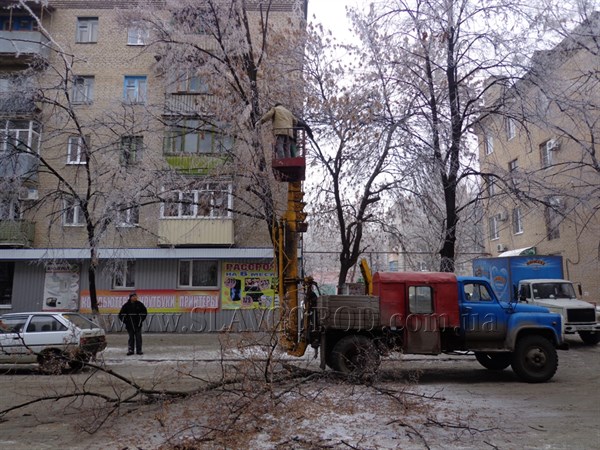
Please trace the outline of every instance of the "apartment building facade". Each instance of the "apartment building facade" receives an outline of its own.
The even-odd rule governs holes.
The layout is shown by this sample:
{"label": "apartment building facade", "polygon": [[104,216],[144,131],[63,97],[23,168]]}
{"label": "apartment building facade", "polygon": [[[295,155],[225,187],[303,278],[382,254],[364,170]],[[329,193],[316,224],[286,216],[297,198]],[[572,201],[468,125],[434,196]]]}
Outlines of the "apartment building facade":
{"label": "apartment building facade", "polygon": [[[0,176],[3,184],[0,224],[0,311],[72,309],[90,312],[90,263],[93,267],[100,314],[114,315],[133,289],[155,317],[150,329],[205,331],[229,327],[247,328],[255,325],[256,311],[276,305],[272,244],[260,204],[250,196],[259,170],[262,177],[272,176],[269,169],[257,164],[242,129],[225,122],[223,109],[231,109],[230,94],[212,87],[230,82],[226,73],[221,77],[195,69],[196,59],[205,49],[219,49],[208,29],[217,19],[211,19],[189,1],[56,0],[42,6],[36,2],[0,1],[0,117],[2,127]],[[246,2],[248,18],[256,24],[268,8],[272,39],[277,39],[277,31],[293,23],[301,28],[306,15],[307,1],[275,0],[268,2]],[[181,66],[174,65],[166,52],[178,52],[178,48],[164,43],[176,36],[183,42]],[[261,99],[265,111],[276,99],[266,93]],[[272,196],[281,198],[281,184],[272,183]],[[265,140],[265,155],[271,150]]]}
{"label": "apartment building facade", "polygon": [[582,286],[582,298],[596,303],[600,298],[600,223],[599,200],[600,174],[597,157],[600,134],[600,92],[597,88],[597,80],[600,73],[600,49],[597,44],[597,30],[600,23],[600,14],[595,14],[576,28],[551,50],[536,53],[528,73],[517,83],[505,89],[490,89],[485,103],[499,112],[485,118],[479,131],[479,154],[481,171],[484,175],[485,221],[487,228],[486,252],[494,256],[522,254],[562,255],[565,276]]}

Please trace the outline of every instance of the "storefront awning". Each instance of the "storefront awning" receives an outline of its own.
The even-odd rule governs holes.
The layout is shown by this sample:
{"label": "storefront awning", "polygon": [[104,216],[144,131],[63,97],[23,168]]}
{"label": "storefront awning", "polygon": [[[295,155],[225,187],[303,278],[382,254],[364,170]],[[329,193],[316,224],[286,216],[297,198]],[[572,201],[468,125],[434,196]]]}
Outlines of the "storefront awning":
{"label": "storefront awning", "polygon": [[[274,257],[272,248],[117,248],[102,248],[97,251],[100,259],[128,259],[132,260],[145,259],[220,259],[270,259]],[[0,260],[9,261],[27,260],[32,261],[41,260],[90,260],[90,249],[84,248],[53,248],[51,249],[0,249]]]}

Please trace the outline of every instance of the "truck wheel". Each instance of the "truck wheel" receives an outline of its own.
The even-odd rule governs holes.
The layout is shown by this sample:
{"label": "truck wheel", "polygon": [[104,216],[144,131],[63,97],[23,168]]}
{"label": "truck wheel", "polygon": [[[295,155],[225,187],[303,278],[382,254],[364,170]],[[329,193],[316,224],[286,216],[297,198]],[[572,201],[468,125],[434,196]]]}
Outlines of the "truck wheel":
{"label": "truck wheel", "polygon": [[60,351],[58,350],[47,350],[38,356],[38,360],[40,371],[44,374],[52,375],[53,374],[61,374],[69,368],[69,358]]}
{"label": "truck wheel", "polygon": [[345,336],[336,343],[332,351],[331,358],[332,365],[337,370],[348,375],[357,376],[371,375],[375,373],[380,363],[380,356],[372,340],[365,336],[359,335]]}
{"label": "truck wheel", "polygon": [[581,338],[583,342],[587,345],[595,345],[599,343],[600,341],[600,332],[590,331],[579,331],[580,338]]}
{"label": "truck wheel", "polygon": [[512,360],[512,353],[495,353],[475,352],[475,356],[478,362],[484,367],[491,370],[503,370],[511,364]]}
{"label": "truck wheel", "polygon": [[552,343],[547,339],[541,336],[533,335],[522,337],[518,342],[515,349],[512,368],[517,375],[524,381],[532,383],[544,382],[552,378],[556,371],[558,366],[558,358],[556,350]]}

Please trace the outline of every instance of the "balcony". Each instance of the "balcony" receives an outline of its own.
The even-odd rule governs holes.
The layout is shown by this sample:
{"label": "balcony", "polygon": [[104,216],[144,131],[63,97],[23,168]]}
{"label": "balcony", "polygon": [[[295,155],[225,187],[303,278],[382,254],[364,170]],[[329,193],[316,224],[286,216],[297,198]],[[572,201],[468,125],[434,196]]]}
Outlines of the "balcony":
{"label": "balcony", "polygon": [[234,245],[234,228],[232,219],[160,219],[158,232],[160,246],[193,246],[216,245]]}
{"label": "balcony", "polygon": [[40,31],[10,31],[2,30],[0,33],[0,65],[13,66],[28,66],[34,59],[39,58],[48,59],[50,53],[50,49],[48,45],[48,40]]}
{"label": "balcony", "polygon": [[29,248],[33,246],[35,230],[35,223],[33,222],[22,220],[0,220],[0,247],[24,247]]}
{"label": "balcony", "polygon": [[213,111],[217,102],[216,96],[204,93],[171,93],[166,95],[165,102],[165,115],[210,115],[211,111]]}
{"label": "balcony", "polygon": [[[24,181],[36,182],[38,179],[38,174],[39,160],[35,155],[23,153],[9,152],[2,152],[1,147],[0,150],[0,178],[9,178],[11,179],[18,178]],[[2,143],[0,141],[0,147]]]}

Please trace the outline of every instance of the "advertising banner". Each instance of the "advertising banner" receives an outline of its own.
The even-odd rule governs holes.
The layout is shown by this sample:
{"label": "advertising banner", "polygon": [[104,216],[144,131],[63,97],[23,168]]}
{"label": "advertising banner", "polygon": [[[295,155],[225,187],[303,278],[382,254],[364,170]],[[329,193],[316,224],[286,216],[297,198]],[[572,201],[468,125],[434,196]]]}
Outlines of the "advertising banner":
{"label": "advertising banner", "polygon": [[48,267],[45,274],[44,287],[44,296],[43,311],[64,310],[70,310],[75,311],[78,307],[78,297],[80,276],[78,266],[61,265]]}
{"label": "advertising banner", "polygon": [[[216,310],[219,308],[219,290],[190,291],[178,290],[136,290],[139,299],[147,308],[149,313],[166,313],[197,312]],[[130,291],[97,291],[99,307],[101,313],[118,313],[123,305],[128,299]],[[90,298],[90,294],[87,290],[81,292],[81,296],[80,311],[84,313],[91,313]]]}
{"label": "advertising banner", "polygon": [[256,262],[247,263],[237,262],[222,262],[222,270],[221,305],[222,309],[233,309],[246,308],[251,309],[268,308],[272,308],[276,306],[276,281],[273,261],[260,263]]}

